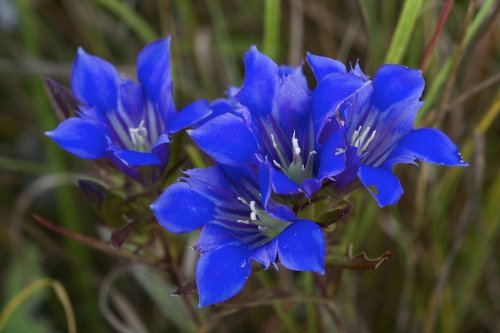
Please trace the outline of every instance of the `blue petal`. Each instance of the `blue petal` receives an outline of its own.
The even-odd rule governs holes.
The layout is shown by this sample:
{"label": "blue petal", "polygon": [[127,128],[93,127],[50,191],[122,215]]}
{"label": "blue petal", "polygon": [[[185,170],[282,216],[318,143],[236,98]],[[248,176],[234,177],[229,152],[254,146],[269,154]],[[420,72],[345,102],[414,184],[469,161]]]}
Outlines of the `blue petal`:
{"label": "blue petal", "polygon": [[258,148],[254,135],[249,129],[242,118],[232,114],[224,114],[213,119],[199,127],[192,130],[188,130],[188,133],[202,150],[220,163],[230,165],[240,165],[248,163],[251,161]]}
{"label": "blue petal", "polygon": [[312,111],[312,115],[315,126],[315,134],[320,135],[321,130],[328,119],[335,115],[340,105],[348,98],[355,93],[366,84],[364,80],[357,76],[349,74],[332,74],[319,82],[313,94]]}
{"label": "blue petal", "polygon": [[231,245],[239,245],[239,241],[232,231],[226,228],[216,225],[210,223],[205,225],[201,231],[196,247],[196,251],[197,250],[203,253],[217,250],[219,248]]}
{"label": "blue petal", "polygon": [[275,106],[272,113],[272,116],[278,125],[283,131],[285,136],[291,136],[295,130],[300,142],[303,134],[308,127],[310,120],[310,112],[311,98],[306,90],[292,77],[288,76],[281,79],[280,83],[277,90],[274,98]]}
{"label": "blue petal", "polygon": [[390,65],[383,65],[377,72],[373,80],[374,89],[372,97],[372,104],[381,111],[386,110],[396,103],[409,100],[418,101],[422,94],[425,84],[422,74],[420,70],[411,69],[405,66],[388,64]]}
{"label": "blue petal", "polygon": [[272,193],[271,189],[270,170],[269,161],[264,161],[266,162],[259,163],[259,186],[262,197],[262,206],[266,208],[270,199]]}
{"label": "blue petal", "polygon": [[338,174],[344,170],[346,165],[346,154],[345,156],[346,145],[345,138],[343,130],[339,129],[330,137],[322,148],[321,152],[319,169],[318,172],[319,179],[330,178]]}
{"label": "blue petal", "polygon": [[202,307],[225,301],[240,292],[244,286],[251,272],[251,266],[249,263],[249,250],[243,247],[231,246],[226,246],[215,251],[202,254],[199,258],[196,269],[196,279],[199,296],[199,307]]}
{"label": "blue petal", "polygon": [[169,231],[175,233],[183,233],[190,232],[201,227],[213,219],[215,207],[213,203],[204,196],[194,190],[187,183],[176,183],[167,188],[161,195],[156,202],[151,205],[154,214],[160,224]]}
{"label": "blue petal", "polygon": [[275,94],[277,84],[279,79],[278,70],[278,66],[267,56],[259,52],[254,45],[245,54],[244,58],[245,68],[245,76],[242,87],[235,97],[242,104],[246,106],[255,117],[268,115],[272,112],[273,104],[273,98]]}
{"label": "blue petal", "polygon": [[200,121],[204,119],[212,113],[210,106],[206,100],[199,100],[192,103],[187,106],[176,115],[168,125],[167,131],[170,133],[174,133],[184,129],[195,124]]}
{"label": "blue petal", "polygon": [[81,158],[88,159],[98,159],[104,157],[108,146],[106,135],[101,129],[88,122],[78,118],[69,118],[52,131],[46,132],[45,134],[57,143],[63,149]]}
{"label": "blue petal", "polygon": [[205,168],[199,168],[191,169],[184,172],[189,177],[184,179],[197,191],[207,196],[211,196],[213,194],[217,195],[217,197],[224,196],[228,193],[231,193],[231,185],[229,181],[219,166],[218,165]]}
{"label": "blue petal", "polygon": [[288,269],[299,271],[311,271],[323,274],[324,273],[325,239],[321,229],[313,222],[304,220],[292,223],[277,236],[278,252],[280,262]]}
{"label": "blue petal", "polygon": [[276,256],[277,253],[276,242],[275,240],[272,241],[256,249],[255,250],[251,257],[251,259],[263,265],[265,269],[268,269],[271,263],[275,264]]}
{"label": "blue petal", "polygon": [[226,113],[231,112],[233,109],[233,104],[227,99],[223,98],[219,98],[210,102],[210,107],[212,110],[212,114],[209,116],[212,117],[217,116]]}
{"label": "blue petal", "polygon": [[[358,176],[363,184],[376,200],[379,206],[382,207],[395,204],[404,192],[398,178],[389,170],[362,165],[361,165],[358,171]],[[375,187],[375,189],[369,188],[371,187]]]}
{"label": "blue petal", "polygon": [[143,115],[143,99],[142,90],[140,86],[134,82],[130,80],[125,80],[120,84],[119,91],[119,95],[121,106],[116,110],[119,112],[122,119],[130,119],[132,124],[138,124],[141,122]]}
{"label": "blue petal", "polygon": [[304,179],[301,184],[301,188],[305,195],[309,198],[310,198],[320,189],[322,184],[322,180],[314,178],[310,178],[308,179]]}
{"label": "blue petal", "polygon": [[284,195],[291,195],[299,193],[300,187],[296,183],[283,173],[279,171],[272,167],[270,167],[270,172],[272,188],[274,193]]}
{"label": "blue petal", "polygon": [[341,62],[337,60],[321,56],[314,55],[310,53],[307,53],[307,62],[311,67],[318,83],[326,76],[333,73],[346,73],[346,69],[345,65]]}
{"label": "blue petal", "polygon": [[113,151],[114,156],[118,158],[122,163],[128,167],[134,167],[154,165],[159,165],[161,162],[158,156],[154,154],[145,152],[132,151],[128,150],[119,150],[114,152]]}
{"label": "blue petal", "polygon": [[120,81],[119,75],[113,65],[106,61],[98,57],[86,53],[83,49],[79,48],[77,56],[73,65],[71,81],[71,87],[76,97],[87,106],[96,108],[102,114],[117,108],[118,88]]}
{"label": "blue petal", "polygon": [[467,166],[468,164],[464,162],[456,145],[443,132],[436,129],[428,128],[423,128],[414,130],[402,138],[383,166],[391,167],[396,163],[414,163],[415,159],[440,165],[455,166]]}
{"label": "blue petal", "polygon": [[166,135],[165,133],[160,135],[157,141],[153,147],[151,149],[154,154],[160,159],[160,164],[163,170],[164,167],[165,168],[168,163],[170,150],[169,149],[170,138],[167,133]]}
{"label": "blue petal", "polygon": [[298,85],[305,91],[308,92],[310,91],[307,81],[307,79],[303,72],[302,63],[300,66],[294,67],[286,65],[279,65],[279,75],[283,77],[290,76],[296,83]]}
{"label": "blue petal", "polygon": [[170,56],[170,36],[164,39],[158,40],[147,45],[140,53],[138,57],[138,64],[137,75],[144,88],[145,93],[149,100],[155,103],[159,101],[163,93],[168,92],[168,88],[172,85],[171,77]]}

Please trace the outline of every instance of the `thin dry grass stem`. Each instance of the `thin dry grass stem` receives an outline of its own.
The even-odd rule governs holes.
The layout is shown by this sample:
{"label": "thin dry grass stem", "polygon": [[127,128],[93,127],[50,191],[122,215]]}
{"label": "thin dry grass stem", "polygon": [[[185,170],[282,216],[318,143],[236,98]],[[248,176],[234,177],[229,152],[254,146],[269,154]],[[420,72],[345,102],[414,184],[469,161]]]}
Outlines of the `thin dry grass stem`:
{"label": "thin dry grass stem", "polygon": [[471,186],[470,193],[463,209],[457,225],[452,247],[440,272],[439,277],[433,288],[424,325],[424,332],[429,333],[433,332],[435,323],[443,301],[443,297],[445,287],[456,259],[463,246],[465,233],[469,225],[476,220],[479,210],[482,186],[484,176],[485,160],[484,137],[476,131],[474,138],[475,145],[473,160],[471,164],[473,168]]}
{"label": "thin dry grass stem", "polygon": [[120,333],[147,333],[149,332],[142,322],[133,320],[136,314],[130,316],[131,312],[127,316],[123,316],[125,322],[119,319],[114,313],[109,306],[108,301],[110,298],[115,303],[119,302],[123,302],[126,300],[120,298],[118,293],[112,290],[112,286],[118,278],[128,271],[128,266],[116,268],[109,272],[102,282],[99,291],[99,309],[101,313],[106,319],[109,324],[117,331]]}
{"label": "thin dry grass stem", "polygon": [[453,91],[460,64],[462,60],[466,48],[467,42],[467,32],[473,21],[475,9],[477,4],[477,0],[471,0],[468,6],[466,14],[464,19],[464,23],[459,42],[458,46],[454,53],[453,57],[453,61],[452,68],[450,74],[447,79],[446,84],[444,91],[442,95],[441,102],[436,110],[434,119],[433,123],[439,127],[445,117],[447,113],[448,108],[447,107]]}
{"label": "thin dry grass stem", "polygon": [[288,64],[294,66],[298,65],[301,60],[303,56],[303,46],[304,24],[304,0],[290,0],[290,43],[288,57]]}
{"label": "thin dry grass stem", "polygon": [[95,238],[90,237],[68,230],[56,225],[37,215],[33,215],[33,218],[42,226],[46,229],[52,232],[63,236],[73,240],[83,245],[106,254],[123,259],[128,261],[137,262],[149,265],[155,266],[157,260],[152,260],[144,257],[124,250],[112,248],[109,244]]}
{"label": "thin dry grass stem", "polygon": [[446,111],[449,111],[459,107],[464,103],[471,98],[487,89],[496,84],[500,81],[500,72],[499,72],[476,84],[475,86],[459,95],[450,102],[446,107]]}
{"label": "thin dry grass stem", "polygon": [[438,40],[443,31],[444,27],[452,8],[454,4],[454,0],[446,0],[446,1],[440,13],[439,17],[438,22],[431,38],[424,51],[421,62],[419,66],[421,70],[425,73],[426,72],[432,56],[434,50]]}

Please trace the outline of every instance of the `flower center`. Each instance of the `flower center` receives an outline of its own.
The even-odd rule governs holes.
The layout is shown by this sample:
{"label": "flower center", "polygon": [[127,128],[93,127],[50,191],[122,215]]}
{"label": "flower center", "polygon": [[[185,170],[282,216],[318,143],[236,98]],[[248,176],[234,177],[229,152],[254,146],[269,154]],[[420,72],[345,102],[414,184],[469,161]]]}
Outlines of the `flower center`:
{"label": "flower center", "polygon": [[239,223],[247,224],[256,226],[264,235],[270,238],[273,238],[278,235],[281,231],[285,229],[288,223],[282,220],[277,219],[269,215],[265,210],[261,208],[256,206],[256,201],[252,201],[248,202],[241,197],[237,197],[238,200],[250,208],[251,212],[250,211],[249,219],[240,219],[236,221]]}
{"label": "flower center", "polygon": [[286,158],[282,147],[279,146],[273,134],[270,135],[271,137],[273,147],[277,153],[279,161],[273,160],[273,164],[279,169],[283,171],[288,177],[298,184],[300,184],[304,179],[311,178],[313,173],[314,156],[317,152],[313,150],[308,153],[305,165],[302,158],[302,152],[294,130],[291,142],[293,158],[290,163]]}
{"label": "flower center", "polygon": [[357,152],[359,156],[363,155],[366,151],[371,142],[375,139],[376,133],[376,129],[370,132],[371,128],[368,126],[364,128],[360,125],[357,130],[355,130],[352,136],[350,141],[350,145],[357,148]]}
{"label": "flower center", "polygon": [[144,127],[145,122],[143,119],[139,124],[139,126],[134,128],[128,128],[129,134],[134,150],[140,151],[141,152],[145,152],[149,150],[148,133],[148,132],[145,126]]}

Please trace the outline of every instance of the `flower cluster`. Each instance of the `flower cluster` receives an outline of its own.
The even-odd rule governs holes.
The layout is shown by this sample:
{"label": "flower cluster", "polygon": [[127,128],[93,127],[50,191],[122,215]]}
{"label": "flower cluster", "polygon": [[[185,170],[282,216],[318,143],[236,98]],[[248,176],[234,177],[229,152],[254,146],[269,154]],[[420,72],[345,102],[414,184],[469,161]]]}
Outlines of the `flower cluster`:
{"label": "flower cluster", "polygon": [[154,176],[158,176],[166,167],[169,157],[169,146],[171,135],[187,127],[208,116],[211,112],[208,102],[201,100],[194,102],[178,113],[173,102],[173,86],[170,70],[170,37],[148,44],[138,56],[137,69],[138,83],[121,76],[113,65],[102,59],[86,53],[83,49],[79,49],[72,71],[71,84],[72,91],[79,103],[77,113],[79,117],[72,117],[64,121],[54,130],[45,133],[62,148],[81,158],[93,160],[107,158],[127,175],[136,178],[141,177],[138,167],[155,166]]}
{"label": "flower cluster", "polygon": [[315,88],[311,89],[301,67],[279,66],[252,46],[244,57],[245,77],[241,88],[230,87],[227,98],[212,102],[196,101],[178,113],[173,103],[169,53],[170,38],[149,44],[138,56],[138,83],[119,77],[113,65],[80,50],[73,69],[72,90],[79,102],[78,117],[68,119],[47,135],[68,151],[82,158],[93,159],[107,158],[128,175],[137,178],[139,167],[156,166],[163,170],[168,160],[168,146],[172,134],[189,127],[188,134],[200,149],[216,161],[212,167],[187,170],[178,181],[167,188],[151,207],[159,223],[172,233],[188,233],[201,228],[196,250],[201,254],[196,269],[196,280],[201,306],[222,302],[236,295],[243,287],[251,272],[251,262],[257,262],[265,267],[281,265],[291,270],[324,273],[325,237],[317,222],[297,216],[298,202],[309,202],[321,193],[345,195],[359,187],[365,186],[381,207],[396,204],[403,192],[399,179],[391,172],[394,164],[420,161],[451,166],[465,166],[456,146],[442,131],[429,128],[413,129],[416,112],[420,108],[424,82],[421,72],[399,65],[383,65],[371,80],[357,65],[349,69],[336,60],[309,54],[306,59],[316,79]]}

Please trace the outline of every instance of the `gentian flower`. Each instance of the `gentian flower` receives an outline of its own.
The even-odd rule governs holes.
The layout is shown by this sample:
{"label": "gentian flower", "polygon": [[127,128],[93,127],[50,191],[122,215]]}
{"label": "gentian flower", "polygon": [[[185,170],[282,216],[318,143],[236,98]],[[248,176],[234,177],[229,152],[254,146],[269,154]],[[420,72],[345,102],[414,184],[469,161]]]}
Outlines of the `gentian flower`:
{"label": "gentian flower", "polygon": [[186,172],[186,176],[179,182],[170,186],[151,207],[159,223],[169,231],[175,233],[186,233],[202,228],[196,248],[201,254],[196,267],[196,278],[200,307],[224,301],[236,295],[243,287],[251,272],[251,261],[263,264],[266,269],[272,264],[276,265],[277,256],[283,266],[291,270],[324,273],[325,240],[323,233],[317,224],[308,220],[298,219],[288,207],[269,199],[267,207],[263,207],[257,170],[252,167],[236,167],[216,165],[205,169],[193,169]]}
{"label": "gentian flower", "polygon": [[72,117],[64,121],[54,130],[45,133],[62,148],[81,158],[94,160],[108,157],[120,170],[133,177],[139,177],[137,167],[146,166],[157,166],[161,172],[168,164],[170,135],[191,125],[210,114],[210,109],[206,101],[196,101],[180,112],[176,111],[173,99],[173,86],[170,70],[170,37],[149,44],[139,54],[137,64],[138,83],[121,76],[113,65],[98,57],[88,54],[80,48],[73,66],[71,81],[72,91],[80,103],[77,112],[78,117]]}
{"label": "gentian flower", "polygon": [[[339,192],[346,192],[358,186],[358,179],[369,191],[381,207],[388,205],[395,204],[403,193],[403,189],[398,179],[392,172],[392,167],[398,163],[409,163],[416,164],[415,160],[450,166],[467,166],[454,143],[442,132],[436,129],[428,128],[414,129],[413,125],[417,111],[424,104],[420,100],[425,84],[421,71],[398,65],[382,65],[371,82],[357,66],[356,70],[359,78],[367,83],[339,106],[332,94],[335,88],[330,71],[325,69],[313,96],[314,108],[330,114],[325,120],[326,124],[331,118],[331,110],[338,111],[333,119],[334,123],[340,122],[346,145],[345,153],[347,158],[345,170],[336,176],[334,186]],[[317,64],[319,71],[335,60],[325,58]]]}
{"label": "gentian flower", "polygon": [[[200,148],[219,163],[232,166],[258,165],[261,173],[267,180],[263,182],[264,206],[271,193],[265,193],[267,182],[274,193],[284,195],[303,193],[310,197],[321,187],[323,180],[331,179],[345,168],[345,154],[336,152],[345,151],[345,143],[341,132],[326,137],[322,134],[319,125],[325,115],[314,111],[310,89],[300,67],[278,66],[268,57],[258,51],[254,46],[244,55],[245,77],[241,89],[231,88],[229,95],[229,100],[232,107],[230,111],[213,118],[197,128],[187,131]],[[339,105],[366,83],[351,73],[347,73],[344,65],[337,63],[329,69],[335,71],[336,88],[330,97],[332,102]]]}

